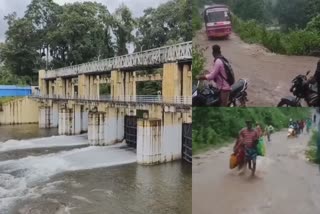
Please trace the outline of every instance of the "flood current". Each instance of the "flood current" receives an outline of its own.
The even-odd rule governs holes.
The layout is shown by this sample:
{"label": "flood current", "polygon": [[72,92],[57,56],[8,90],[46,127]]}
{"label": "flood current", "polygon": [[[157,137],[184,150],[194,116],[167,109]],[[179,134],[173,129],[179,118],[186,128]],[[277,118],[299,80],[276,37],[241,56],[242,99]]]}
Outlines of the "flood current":
{"label": "flood current", "polygon": [[149,213],[162,214],[186,214],[191,213],[192,170],[190,165],[180,161],[153,166],[144,166],[136,164],[136,150],[123,143],[110,146],[88,146],[87,135],[67,136],[58,136],[57,129],[39,129],[37,125],[21,125],[16,126],[0,126],[0,214],[7,214],[102,214],[107,213],[114,214],[145,214]]}

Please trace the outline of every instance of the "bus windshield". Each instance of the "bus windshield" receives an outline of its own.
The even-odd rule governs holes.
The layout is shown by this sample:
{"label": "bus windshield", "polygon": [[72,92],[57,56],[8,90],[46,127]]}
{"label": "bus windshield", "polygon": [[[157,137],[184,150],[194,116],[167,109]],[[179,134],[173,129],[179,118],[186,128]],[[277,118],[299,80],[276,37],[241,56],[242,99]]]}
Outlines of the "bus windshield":
{"label": "bus windshield", "polygon": [[230,17],[229,16],[228,11],[209,11],[206,13],[207,19],[207,23],[220,22],[226,21],[230,21]]}

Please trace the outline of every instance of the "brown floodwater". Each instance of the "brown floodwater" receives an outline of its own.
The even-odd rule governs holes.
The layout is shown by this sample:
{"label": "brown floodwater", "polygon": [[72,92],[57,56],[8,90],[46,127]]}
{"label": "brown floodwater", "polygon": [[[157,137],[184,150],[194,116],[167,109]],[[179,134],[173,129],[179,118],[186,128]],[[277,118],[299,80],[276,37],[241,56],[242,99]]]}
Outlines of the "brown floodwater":
{"label": "brown floodwater", "polygon": [[91,213],[142,214],[152,213],[165,214],[190,214],[192,207],[192,166],[181,161],[153,166],[142,166],[137,164],[135,149],[128,147],[125,143],[106,147],[87,146],[87,135],[71,136],[51,136],[56,134],[56,130],[39,130],[35,125],[26,125],[24,126],[0,126],[0,134],[1,138],[0,143],[0,214],[87,214]]}

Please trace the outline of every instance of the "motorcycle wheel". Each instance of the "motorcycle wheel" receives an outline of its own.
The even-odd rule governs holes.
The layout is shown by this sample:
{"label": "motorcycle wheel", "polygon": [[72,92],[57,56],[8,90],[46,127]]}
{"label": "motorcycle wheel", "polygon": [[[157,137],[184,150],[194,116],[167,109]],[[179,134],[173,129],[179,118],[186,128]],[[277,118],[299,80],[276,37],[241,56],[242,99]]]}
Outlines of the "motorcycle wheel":
{"label": "motorcycle wheel", "polygon": [[285,101],[286,100],[282,100],[278,103],[277,107],[298,107],[301,105],[292,105],[292,104]]}
{"label": "motorcycle wheel", "polygon": [[206,102],[205,98],[204,98],[197,96],[199,97],[194,97],[192,100],[192,106],[198,107],[202,107],[206,106]]}

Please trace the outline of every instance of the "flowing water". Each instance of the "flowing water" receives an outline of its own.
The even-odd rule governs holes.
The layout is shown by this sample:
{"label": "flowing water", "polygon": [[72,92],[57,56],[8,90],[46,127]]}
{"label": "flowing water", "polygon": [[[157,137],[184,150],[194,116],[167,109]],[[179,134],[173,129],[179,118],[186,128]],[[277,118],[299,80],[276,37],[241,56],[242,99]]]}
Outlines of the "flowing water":
{"label": "flowing water", "polygon": [[191,213],[191,166],[180,161],[154,166],[142,166],[137,164],[135,150],[129,147],[125,143],[104,147],[87,146],[87,135],[69,136],[57,136],[57,129],[39,130],[36,125],[27,125],[23,126],[0,126],[0,214],[54,214],[75,213],[79,214],[96,213],[115,213],[120,214],[157,213],[162,214]]}
{"label": "flowing water", "polygon": [[310,139],[311,135],[305,132],[297,138],[287,139],[287,130],[271,135],[271,142],[266,142],[266,157],[257,157],[257,167],[256,176],[252,178],[249,171],[241,175],[237,169],[230,170],[228,164],[233,145],[215,150],[211,150],[194,157],[193,168],[193,180],[192,186],[193,204],[192,209],[194,213],[208,214],[215,213],[240,214],[311,214],[320,213],[320,174],[317,166],[309,162],[306,158],[305,152],[308,148],[307,145]]}

